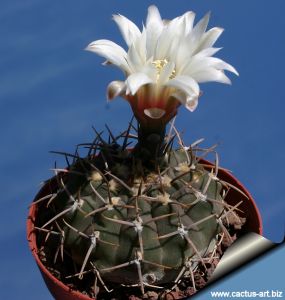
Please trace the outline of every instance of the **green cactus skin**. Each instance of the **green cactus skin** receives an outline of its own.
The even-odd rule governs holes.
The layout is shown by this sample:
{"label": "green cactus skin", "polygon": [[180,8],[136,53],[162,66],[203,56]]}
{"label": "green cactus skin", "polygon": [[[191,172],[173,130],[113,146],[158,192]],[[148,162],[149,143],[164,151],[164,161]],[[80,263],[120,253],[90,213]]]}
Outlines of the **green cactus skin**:
{"label": "green cactus skin", "polygon": [[157,165],[152,168],[148,167],[147,160],[138,155],[138,150],[130,151],[126,149],[126,139],[121,147],[115,138],[110,144],[103,141],[98,134],[97,140],[90,147],[89,155],[85,158],[75,158],[75,162],[64,172],[59,173],[56,177],[58,182],[58,190],[47,199],[46,215],[39,220],[37,226],[40,238],[44,241],[48,232],[52,233],[48,243],[55,253],[55,261],[60,250],[62,258],[66,255],[71,257],[78,271],[75,275],[82,279],[90,270],[94,271],[102,286],[108,291],[108,286],[138,286],[143,294],[147,288],[173,286],[183,277],[193,273],[199,264],[205,265],[204,258],[215,252],[219,235],[230,237],[224,224],[232,218],[242,222],[235,212],[236,207],[230,207],[223,199],[228,187],[216,177],[218,166],[206,169],[194,154],[199,150],[197,144],[189,148],[181,147],[177,150],[171,150],[171,142],[162,145],[163,150]]}

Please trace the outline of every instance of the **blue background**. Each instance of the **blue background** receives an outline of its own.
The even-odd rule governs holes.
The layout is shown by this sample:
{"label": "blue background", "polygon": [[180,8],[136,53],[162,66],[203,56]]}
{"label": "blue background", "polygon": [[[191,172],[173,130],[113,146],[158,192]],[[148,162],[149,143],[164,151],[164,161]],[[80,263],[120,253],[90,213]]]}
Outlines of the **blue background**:
{"label": "blue background", "polygon": [[[264,236],[276,242],[281,241],[284,235],[284,163],[285,155],[284,86],[285,2],[281,0],[268,1],[262,0],[240,1],[217,0],[175,1],[120,1],[62,0],[58,1],[40,0],[1,0],[0,19],[0,130],[1,137],[0,158],[1,181],[0,256],[0,299],[47,299],[52,299],[42,281],[28,249],[25,234],[25,224],[29,204],[39,188],[39,183],[52,175],[50,170],[55,160],[61,162],[60,158],[47,152],[53,150],[73,152],[77,143],[93,140],[92,125],[102,131],[106,122],[117,134],[125,129],[131,116],[130,109],[125,101],[118,99],[107,106],[105,91],[107,84],[112,80],[123,78],[121,72],[115,69],[101,66],[102,58],[82,50],[93,40],[105,38],[123,43],[117,28],[111,18],[112,13],[121,13],[141,25],[150,4],[157,4],[164,18],[173,18],[191,9],[197,13],[197,21],[210,10],[212,14],[209,27],[220,26],[226,29],[216,45],[224,47],[217,55],[237,68],[241,77],[230,76],[234,84],[230,86],[212,83],[200,86],[204,93],[196,112],[190,113],[181,107],[176,125],[183,133],[187,144],[202,137],[206,138],[205,147],[217,143],[222,165],[231,170],[243,182],[253,195],[262,215],[264,226]],[[243,284],[236,279],[234,289],[242,289]],[[255,278],[247,279],[254,282],[259,278],[259,270]]]}

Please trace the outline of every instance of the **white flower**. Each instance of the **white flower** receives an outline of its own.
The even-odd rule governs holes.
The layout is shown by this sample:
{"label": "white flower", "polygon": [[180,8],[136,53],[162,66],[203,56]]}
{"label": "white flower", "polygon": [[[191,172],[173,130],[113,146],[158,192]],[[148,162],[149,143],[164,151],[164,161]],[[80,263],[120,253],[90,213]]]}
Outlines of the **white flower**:
{"label": "white flower", "polygon": [[191,11],[170,21],[162,20],[157,7],[150,5],[145,25],[141,31],[133,22],[121,15],[114,15],[113,19],[117,24],[128,47],[128,51],[110,40],[98,40],[89,44],[86,49],[104,57],[107,63],[115,65],[123,71],[126,77],[126,81],[112,81],[107,88],[107,95],[110,100],[118,96],[124,97],[131,105],[135,115],[139,121],[151,121],[148,119],[163,119],[167,123],[177,112],[178,105],[182,104],[192,112],[197,106],[200,93],[199,83],[212,81],[230,84],[230,79],[225,75],[224,70],[238,74],[235,68],[218,58],[212,56],[221,49],[212,47],[223,31],[222,28],[215,27],[206,31],[209,20],[209,14],[206,15],[193,27],[195,14]]}

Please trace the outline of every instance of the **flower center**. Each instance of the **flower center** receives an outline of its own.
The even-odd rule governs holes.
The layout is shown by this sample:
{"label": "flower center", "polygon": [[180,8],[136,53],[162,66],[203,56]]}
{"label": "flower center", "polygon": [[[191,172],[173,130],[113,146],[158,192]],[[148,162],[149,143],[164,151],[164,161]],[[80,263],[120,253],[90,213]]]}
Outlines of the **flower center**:
{"label": "flower center", "polygon": [[[160,60],[156,60],[151,63],[155,66],[157,73],[157,82],[159,78],[162,70],[164,67],[168,62],[168,60],[166,59],[158,59]],[[175,77],[176,73],[175,69],[174,69],[169,77],[171,79]]]}
{"label": "flower center", "polygon": [[151,63],[156,67],[157,71],[158,72],[160,73],[162,69],[168,62],[168,60],[166,59],[161,60],[163,59],[159,60],[156,60]]}

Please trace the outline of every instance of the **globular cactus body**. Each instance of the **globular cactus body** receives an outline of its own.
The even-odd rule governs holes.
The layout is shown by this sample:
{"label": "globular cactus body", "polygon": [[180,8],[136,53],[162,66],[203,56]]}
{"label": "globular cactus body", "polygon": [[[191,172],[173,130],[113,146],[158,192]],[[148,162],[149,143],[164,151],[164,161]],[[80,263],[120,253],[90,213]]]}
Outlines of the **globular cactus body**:
{"label": "globular cactus body", "polygon": [[92,269],[106,290],[108,286],[139,286],[143,294],[146,288],[172,287],[186,276],[192,276],[192,284],[195,290],[194,274],[199,265],[203,267],[209,256],[214,254],[221,235],[229,234],[223,224],[229,216],[239,219],[233,208],[224,202],[225,186],[217,177],[218,166],[205,168],[194,154],[196,147],[185,150],[185,146],[177,150],[168,150],[155,168],[151,169],[144,167],[144,161],[134,157],[132,152],[116,144],[100,143],[100,154],[91,154],[84,158],[79,158],[65,171],[57,174],[58,190],[49,201],[47,217],[40,221],[37,228],[45,235],[47,231],[56,231],[61,237],[50,238],[49,243],[58,256],[59,248],[71,258],[76,266],[77,274],[71,274],[82,278]]}

